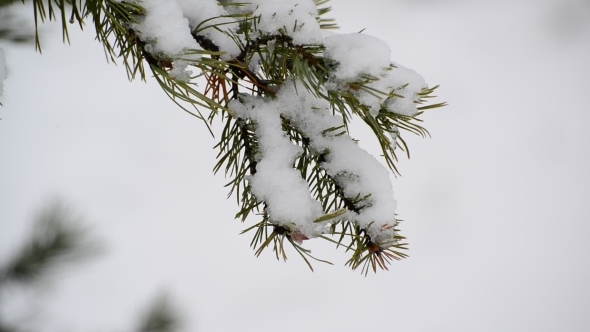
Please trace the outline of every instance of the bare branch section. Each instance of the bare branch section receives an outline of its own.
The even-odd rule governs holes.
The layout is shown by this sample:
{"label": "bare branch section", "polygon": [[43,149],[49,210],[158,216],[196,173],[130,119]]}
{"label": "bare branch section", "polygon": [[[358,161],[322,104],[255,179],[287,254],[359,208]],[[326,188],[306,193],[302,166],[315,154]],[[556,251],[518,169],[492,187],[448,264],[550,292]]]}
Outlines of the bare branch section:
{"label": "bare branch section", "polygon": [[[251,244],[258,256],[265,248],[273,247],[278,259],[287,259],[285,247],[287,243],[310,265],[311,252],[303,247],[303,242],[312,239],[327,240],[352,253],[348,265],[365,273],[387,268],[391,261],[406,257],[404,237],[399,234],[396,206],[389,174],[397,174],[397,152],[401,151],[409,157],[408,147],[401,133],[429,136],[419,117],[426,111],[441,107],[445,103],[429,103],[437,87],[429,87],[419,74],[391,60],[391,50],[382,40],[363,34],[340,34],[327,30],[336,28],[333,20],[325,17],[330,11],[326,0],[281,1],[177,0],[164,2],[155,0],[102,0],[72,1],[34,0],[36,24],[48,19],[62,21],[64,41],[69,41],[68,23],[78,23],[81,28],[91,24],[110,61],[122,60],[130,79],[145,79],[147,68],[165,92],[181,109],[204,122],[212,135],[216,132],[213,125],[218,118],[223,124],[216,147],[219,152],[214,172],[223,171],[229,180],[227,186],[241,208],[235,216],[245,222],[258,215],[263,219],[243,231],[255,234]],[[348,123],[359,118],[371,129],[380,145],[384,164],[360,148],[348,131]]]}

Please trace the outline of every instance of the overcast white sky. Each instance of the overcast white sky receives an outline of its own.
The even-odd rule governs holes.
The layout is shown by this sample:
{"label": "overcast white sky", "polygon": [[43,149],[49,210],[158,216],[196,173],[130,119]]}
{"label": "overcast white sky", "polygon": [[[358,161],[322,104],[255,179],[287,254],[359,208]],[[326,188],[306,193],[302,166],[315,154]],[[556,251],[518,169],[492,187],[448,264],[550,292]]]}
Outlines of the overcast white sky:
{"label": "overcast white sky", "polygon": [[[430,331],[590,331],[590,209],[590,141],[588,100],[590,79],[590,4],[584,0],[504,1],[363,1],[335,0],[333,14],[344,32],[364,31],[385,40],[392,48],[393,60],[418,71],[431,84],[443,85],[437,94],[450,105],[423,116],[433,139],[408,138],[413,159],[399,163],[403,177],[393,180],[403,232],[410,240],[410,259],[395,263],[389,271],[365,278],[343,266],[348,255],[318,243],[309,243],[316,254],[335,263],[334,267],[316,264],[314,274],[293,254],[287,263],[277,262],[270,250],[257,259],[249,247],[250,235],[237,235],[245,226],[232,219],[238,207],[233,199],[226,200],[225,178],[211,173],[215,160],[214,141],[202,124],[175,107],[153,81],[128,83],[123,66],[107,65],[100,45],[94,41],[90,29],[82,34],[72,28],[72,46],[63,46],[57,28],[44,33],[44,55],[35,54],[33,47],[0,43],[6,54],[9,76],[4,85],[0,120],[0,260],[8,255],[26,233],[35,208],[56,194],[72,204],[106,243],[109,252],[93,262],[61,274],[33,307],[16,291],[5,303],[4,314],[13,318],[36,313],[44,331],[121,331],[129,329],[142,306],[160,289],[169,290],[186,317],[187,331],[372,331],[384,329],[407,332]],[[378,149],[367,132],[357,130],[364,147],[377,154]]]}

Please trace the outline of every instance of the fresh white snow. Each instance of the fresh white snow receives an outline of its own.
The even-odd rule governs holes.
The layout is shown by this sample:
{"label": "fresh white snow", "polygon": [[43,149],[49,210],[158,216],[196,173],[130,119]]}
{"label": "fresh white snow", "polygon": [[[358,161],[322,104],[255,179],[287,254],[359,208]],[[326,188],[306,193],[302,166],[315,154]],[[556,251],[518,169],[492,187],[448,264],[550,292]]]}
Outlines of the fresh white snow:
{"label": "fresh white snow", "polygon": [[325,38],[323,42],[326,48],[324,56],[337,62],[334,74],[334,87],[347,90],[349,83],[361,80],[365,77],[375,79],[366,85],[373,90],[389,94],[393,93],[404,98],[390,98],[386,95],[373,91],[361,90],[353,91],[361,103],[368,106],[372,115],[376,116],[382,107],[395,113],[411,116],[418,112],[415,106],[416,96],[422,89],[427,87],[426,83],[423,78],[414,71],[394,63],[390,60],[391,50],[386,43],[375,37],[358,33],[352,34],[336,34]]}
{"label": "fresh white snow", "polygon": [[280,115],[287,117],[294,126],[310,139],[311,144],[317,153],[326,153],[326,160],[322,165],[330,176],[334,178],[343,189],[345,197],[352,200],[358,197],[370,196],[360,204],[365,206],[359,213],[351,212],[345,217],[368,231],[373,241],[387,247],[393,242],[396,202],[393,196],[388,170],[371,155],[360,147],[347,135],[336,135],[337,131],[326,130],[343,125],[342,117],[333,114],[328,101],[316,97],[297,81],[286,81],[275,98],[253,97],[245,98],[244,103],[233,101],[230,106],[237,116],[254,120],[257,125],[256,133],[262,150],[262,155],[257,167],[257,172],[251,179],[250,183],[257,198],[267,202],[271,220],[281,225],[295,223],[300,232],[310,238],[319,235],[325,226],[312,222],[322,214],[320,203],[311,198],[307,183],[293,167],[293,162],[302,150],[288,139],[282,129]]}
{"label": "fresh white snow", "polygon": [[[245,36],[239,32],[238,22],[244,18],[236,15],[250,15],[257,18],[255,24],[257,30],[251,38],[270,35],[284,35],[290,37],[295,45],[312,44],[321,44],[325,46],[324,56],[335,62],[333,76],[326,89],[344,89],[353,92],[361,104],[366,105],[373,116],[377,115],[381,109],[408,116],[416,114],[417,93],[427,86],[423,78],[415,72],[391,61],[391,49],[386,43],[375,37],[361,33],[341,34],[323,31],[316,20],[317,10],[314,0],[294,0],[270,1],[254,0],[247,3],[231,1],[222,7],[216,0],[172,0],[165,3],[158,0],[144,0],[139,3],[147,9],[147,14],[140,23],[132,26],[143,41],[147,43],[146,49],[156,54],[164,54],[175,61],[171,76],[181,80],[190,80],[190,71],[186,69],[188,65],[186,51],[202,49],[189,33],[193,31],[209,40],[223,52],[222,59],[228,60],[240,54],[240,44],[246,44]],[[350,84],[369,79],[368,89],[350,89]],[[193,55],[190,59],[199,59]],[[392,93],[398,97],[391,98]]]}
{"label": "fresh white snow", "polygon": [[190,49],[200,49],[199,45],[190,34],[189,21],[184,15],[180,7],[176,1],[169,1],[163,2],[159,0],[142,0],[141,5],[148,11],[139,24],[132,25],[132,27],[143,41],[147,42],[146,51],[157,54],[162,53],[171,57],[175,57],[179,55],[184,51]]}
{"label": "fresh white snow", "polygon": [[317,11],[308,4],[307,6],[300,6],[296,1],[287,1],[283,2],[268,2],[257,6],[254,15],[260,17],[260,21],[257,25],[261,35],[272,35],[283,34],[293,38],[293,43],[297,45],[306,44],[316,44],[322,42],[322,36],[320,26],[316,19]]}
{"label": "fresh white snow", "polygon": [[282,130],[281,119],[280,101],[258,97],[251,97],[244,105],[234,99],[229,107],[240,117],[254,120],[257,124],[256,133],[259,142],[261,158],[256,167],[256,174],[250,177],[250,183],[254,193],[258,199],[267,203],[267,208],[271,221],[277,224],[299,232],[309,238],[319,235],[324,231],[324,225],[315,223],[312,221],[322,216],[322,206],[311,197],[307,182],[301,177],[300,172],[293,168],[293,162],[302,152],[301,148],[290,141]]}

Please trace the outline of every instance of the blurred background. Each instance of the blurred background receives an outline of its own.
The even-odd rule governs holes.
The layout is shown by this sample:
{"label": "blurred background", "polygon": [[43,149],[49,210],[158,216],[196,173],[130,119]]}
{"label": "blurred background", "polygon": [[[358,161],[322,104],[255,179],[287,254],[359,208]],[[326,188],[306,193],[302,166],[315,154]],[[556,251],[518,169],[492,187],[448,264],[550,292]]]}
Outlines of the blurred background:
{"label": "blurred background", "polygon": [[[77,210],[95,238],[100,238],[105,251],[86,264],[56,271],[51,283],[29,287],[12,287],[0,295],[0,318],[33,331],[129,331],[139,313],[160,289],[170,295],[182,316],[184,331],[341,331],[389,329],[399,331],[590,331],[590,211],[588,207],[590,196],[590,109],[586,102],[590,86],[590,0],[460,1],[334,0],[332,15],[345,33],[363,31],[389,43],[393,60],[420,73],[430,85],[440,84],[437,101],[448,101],[449,106],[427,112],[423,117],[432,139],[407,136],[412,158],[398,163],[403,177],[392,178],[400,217],[406,221],[400,227],[410,243],[410,258],[392,265],[390,271],[364,277],[344,266],[348,254],[321,243],[309,242],[314,254],[334,262],[334,266],[315,264],[313,274],[293,252],[287,263],[277,262],[269,250],[256,259],[249,247],[250,236],[237,234],[248,226],[232,219],[238,207],[233,199],[226,199],[225,178],[212,174],[216,153],[212,148],[216,142],[201,123],[175,107],[154,82],[128,82],[124,67],[108,64],[89,27],[85,33],[71,27],[71,46],[62,44],[60,27],[46,23],[42,35],[43,55],[35,52],[33,43],[17,43],[1,29],[3,24],[19,24],[23,31],[32,31],[32,9],[25,6],[8,16],[5,8],[0,9],[0,47],[4,49],[8,70],[0,115],[0,264],[12,256],[29,235],[37,208],[54,197],[61,197]],[[378,156],[378,146],[360,125],[352,130],[365,149]]]}

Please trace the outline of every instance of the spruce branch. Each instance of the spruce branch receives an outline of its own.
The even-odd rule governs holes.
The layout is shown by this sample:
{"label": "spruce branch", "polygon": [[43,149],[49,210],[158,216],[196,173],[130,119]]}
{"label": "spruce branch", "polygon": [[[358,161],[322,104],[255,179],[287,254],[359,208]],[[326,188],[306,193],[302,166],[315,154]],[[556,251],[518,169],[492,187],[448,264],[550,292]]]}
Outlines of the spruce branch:
{"label": "spruce branch", "polygon": [[145,312],[141,315],[138,326],[136,330],[138,332],[168,332],[179,331],[181,326],[181,318],[177,310],[172,305],[169,295],[165,293],[160,293],[155,298]]}
{"label": "spruce branch", "polygon": [[97,242],[89,237],[88,230],[81,225],[79,220],[61,203],[56,202],[47,206],[38,213],[30,236],[11,259],[0,268],[0,285],[7,283],[22,283],[29,284],[41,280],[59,266],[70,264],[89,257],[98,253],[100,247]]}
{"label": "spruce branch", "polygon": [[[425,137],[430,135],[422,125],[421,115],[426,111],[442,107],[446,103],[430,103],[438,86],[429,87],[410,70],[388,62],[380,62],[376,68],[372,55],[350,56],[338,39],[327,40],[318,30],[316,39],[297,34],[316,22],[319,29],[336,29],[334,21],[325,15],[331,11],[327,0],[315,0],[316,8],[312,13],[296,13],[297,6],[283,12],[273,12],[262,4],[258,6],[230,0],[218,0],[219,14],[209,17],[190,16],[187,46],[181,51],[167,52],[157,47],[164,39],[146,35],[141,26],[150,14],[142,1],[92,0],[34,0],[34,15],[36,26],[46,20],[59,20],[62,25],[64,42],[69,40],[67,23],[78,23],[82,29],[86,21],[92,21],[98,42],[102,42],[108,61],[122,60],[130,80],[139,77],[145,80],[147,70],[155,79],[169,98],[184,111],[204,122],[213,137],[217,118],[224,125],[215,148],[218,152],[214,172],[223,171],[227,179],[228,197],[235,196],[239,208],[236,217],[245,223],[250,215],[261,215],[263,220],[243,230],[254,234],[251,245],[257,256],[271,245],[278,259],[286,259],[285,244],[289,243],[311,268],[310,259],[317,260],[301,243],[314,237],[329,241],[353,253],[347,265],[366,274],[370,270],[385,269],[392,261],[406,257],[404,237],[399,234],[396,212],[377,199],[375,189],[363,186],[373,175],[351,165],[358,162],[347,157],[344,147],[375,169],[383,181],[388,181],[388,173],[384,171],[357,146],[348,129],[350,123],[356,119],[365,122],[377,139],[387,168],[396,175],[399,150],[411,157],[404,135],[410,133]],[[273,153],[262,137],[261,123],[268,114],[253,111],[254,105],[274,105],[265,111],[275,117],[269,123],[280,123],[280,134],[272,136],[298,152],[296,156],[290,156],[285,172],[294,183],[306,183],[310,193],[298,197],[317,209],[307,221],[309,230],[300,221],[284,220],[273,214],[272,197],[255,190],[251,180],[259,177],[264,159]],[[341,38],[366,45],[376,45],[374,40],[358,33]],[[386,209],[379,222],[367,212],[379,204]],[[330,116],[330,124],[322,127],[321,134],[312,130],[310,123],[323,121]],[[285,94],[295,89],[297,97],[284,103]],[[339,158],[349,165],[335,167],[331,160]],[[265,20],[278,20],[278,16],[285,20],[269,26]],[[340,72],[348,66],[354,66],[353,74]],[[301,103],[295,112],[289,103]],[[276,187],[281,187],[281,179],[274,179]],[[35,41],[40,52],[38,33]],[[394,204],[392,193],[388,199]],[[291,195],[286,190],[281,195]]]}
{"label": "spruce branch", "polygon": [[[92,257],[101,252],[102,247],[98,241],[89,235],[89,229],[82,224],[81,218],[75,215],[63,202],[56,200],[47,204],[36,214],[32,229],[29,236],[15,253],[4,263],[0,263],[0,298],[6,288],[16,285],[31,288],[36,283],[44,281],[52,273]],[[135,330],[139,332],[169,332],[178,331],[183,321],[177,309],[173,307],[169,296],[164,293],[160,293],[141,316]],[[30,331],[22,328],[18,325],[26,325],[25,321],[16,320],[15,317],[8,317],[8,322],[0,316],[0,332],[15,332]]]}

